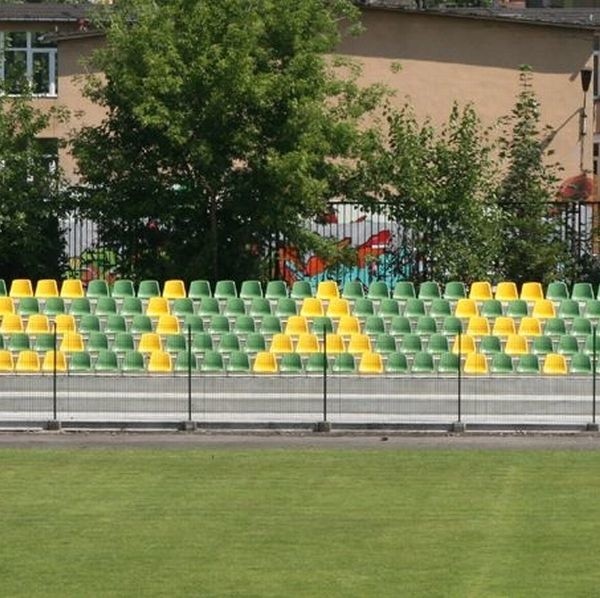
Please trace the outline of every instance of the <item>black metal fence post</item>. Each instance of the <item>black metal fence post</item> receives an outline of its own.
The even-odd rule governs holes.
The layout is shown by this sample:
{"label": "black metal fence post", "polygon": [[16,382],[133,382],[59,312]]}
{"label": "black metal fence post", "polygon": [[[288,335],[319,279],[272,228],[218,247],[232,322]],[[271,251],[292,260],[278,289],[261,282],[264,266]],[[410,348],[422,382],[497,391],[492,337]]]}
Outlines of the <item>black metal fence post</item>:
{"label": "black metal fence post", "polygon": [[58,415],[57,396],[57,333],[56,324],[54,321],[53,326],[53,357],[52,380],[52,420],[47,423],[47,429],[52,430],[60,430],[61,426],[57,416]]}
{"label": "black metal fence post", "polygon": [[327,423],[327,349],[326,345],[327,341],[327,327],[325,324],[324,328],[323,343],[323,421]]}
{"label": "black metal fence post", "polygon": [[188,366],[187,379],[188,383],[187,387],[188,393],[188,421],[191,422],[192,420],[192,330],[191,325],[188,325]]}
{"label": "black metal fence post", "polygon": [[593,336],[592,339],[592,425],[596,425],[596,377],[597,355],[597,325],[594,325],[592,331]]}
{"label": "black metal fence post", "polygon": [[460,331],[458,333],[458,383],[457,394],[458,392],[457,401],[457,420],[460,425],[461,422],[462,411],[461,398],[462,393],[461,382],[461,369],[462,347],[462,335]]}

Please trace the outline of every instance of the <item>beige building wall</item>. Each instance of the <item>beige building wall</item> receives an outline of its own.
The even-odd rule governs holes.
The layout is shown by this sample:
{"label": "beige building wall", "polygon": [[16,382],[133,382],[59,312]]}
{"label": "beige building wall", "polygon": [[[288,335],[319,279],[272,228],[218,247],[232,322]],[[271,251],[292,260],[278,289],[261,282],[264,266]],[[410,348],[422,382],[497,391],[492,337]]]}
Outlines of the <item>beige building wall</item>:
{"label": "beige building wall", "polygon": [[[434,123],[440,124],[446,121],[454,100],[463,105],[471,101],[486,125],[491,125],[513,108],[519,88],[519,66],[526,63],[534,69],[534,88],[541,101],[542,123],[552,126],[556,134],[550,146],[555,152],[554,158],[564,167],[564,178],[580,173],[580,114],[583,98],[579,76],[580,69],[587,66],[592,67],[593,32],[574,29],[529,25],[386,10],[364,9],[363,21],[366,31],[358,37],[345,40],[339,51],[361,61],[364,67],[363,78],[365,83],[383,82],[396,92],[393,102],[398,105],[411,101],[419,118],[430,117]],[[592,172],[592,88],[588,100],[590,120],[584,143],[583,169]],[[395,74],[391,68],[398,61],[402,68]]]}

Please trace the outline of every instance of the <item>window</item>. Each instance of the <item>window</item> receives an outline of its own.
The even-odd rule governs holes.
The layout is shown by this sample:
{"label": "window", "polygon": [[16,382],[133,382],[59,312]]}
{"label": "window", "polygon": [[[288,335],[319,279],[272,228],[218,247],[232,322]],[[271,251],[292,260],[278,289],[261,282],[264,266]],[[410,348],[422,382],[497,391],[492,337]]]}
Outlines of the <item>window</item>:
{"label": "window", "polygon": [[3,56],[0,62],[0,78],[4,81],[6,93],[18,94],[24,91],[24,86],[28,85],[34,95],[53,96],[57,95],[57,52],[56,45],[45,41],[42,32],[2,32],[0,36],[0,43],[3,50]]}

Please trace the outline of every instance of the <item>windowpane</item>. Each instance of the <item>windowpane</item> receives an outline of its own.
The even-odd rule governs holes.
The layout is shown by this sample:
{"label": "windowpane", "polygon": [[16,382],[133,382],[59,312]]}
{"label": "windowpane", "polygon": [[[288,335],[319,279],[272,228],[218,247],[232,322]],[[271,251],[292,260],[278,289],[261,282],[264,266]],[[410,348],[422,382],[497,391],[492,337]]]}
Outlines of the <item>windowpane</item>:
{"label": "windowpane", "polygon": [[50,66],[50,55],[47,53],[34,52],[33,55],[32,91],[36,94],[46,94],[50,92],[50,78],[49,74]]}
{"label": "windowpane", "polygon": [[24,51],[7,51],[5,54],[5,81],[7,93],[19,93],[24,90],[27,84],[26,76],[27,74],[27,53]]}
{"label": "windowpane", "polygon": [[27,32],[6,32],[5,35],[6,44],[6,48],[27,48]]}
{"label": "windowpane", "polygon": [[56,48],[56,42],[49,42],[45,39],[48,35],[48,32],[32,32],[32,46],[35,48]]}

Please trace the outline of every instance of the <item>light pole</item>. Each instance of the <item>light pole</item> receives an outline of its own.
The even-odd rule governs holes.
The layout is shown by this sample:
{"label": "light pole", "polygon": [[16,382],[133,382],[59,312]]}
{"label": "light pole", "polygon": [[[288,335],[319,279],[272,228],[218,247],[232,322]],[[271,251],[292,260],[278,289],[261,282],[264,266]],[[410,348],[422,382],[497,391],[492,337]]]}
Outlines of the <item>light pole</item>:
{"label": "light pole", "polygon": [[580,172],[584,172],[583,163],[584,165],[584,153],[585,137],[587,133],[587,115],[586,111],[587,103],[587,93],[589,89],[592,77],[592,68],[587,67],[580,70],[580,80],[583,93],[583,105],[580,114]]}

